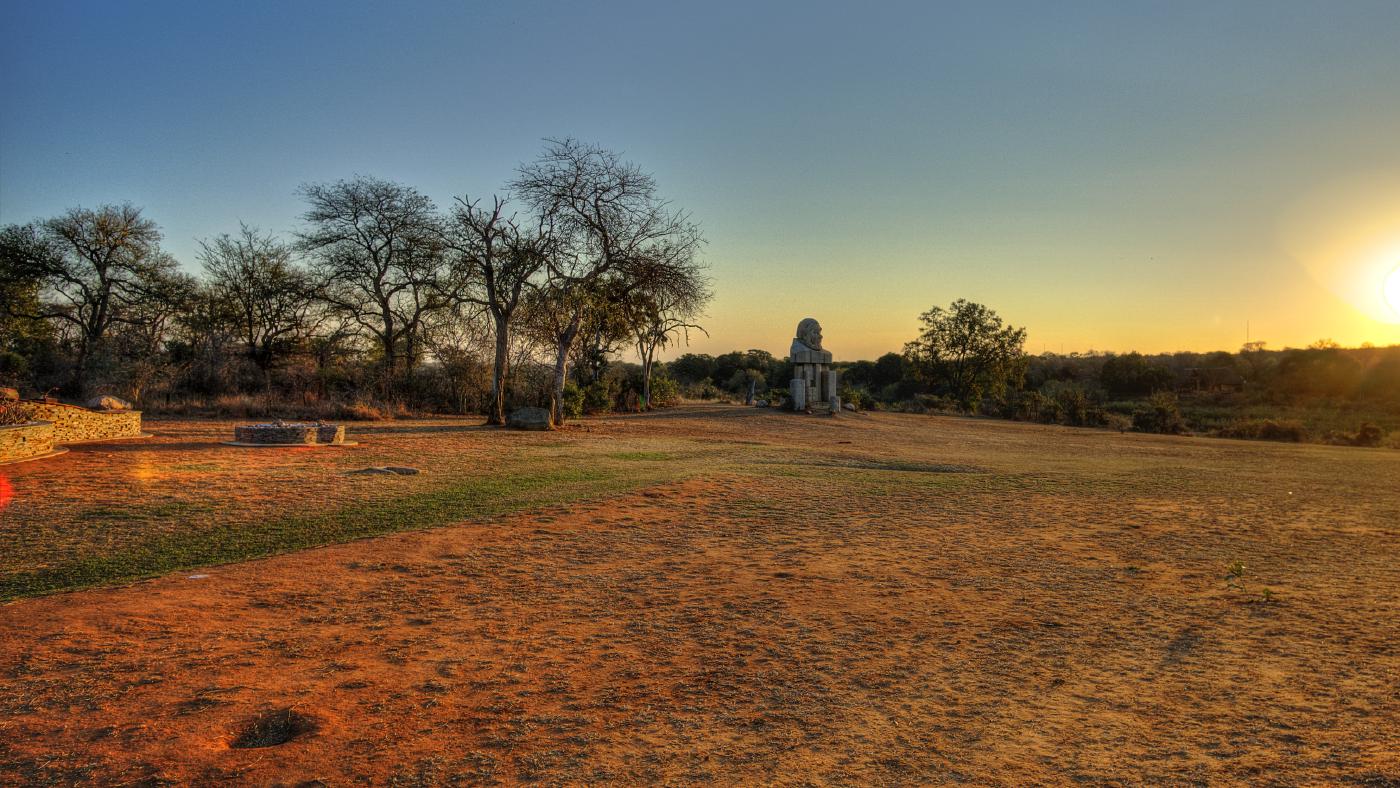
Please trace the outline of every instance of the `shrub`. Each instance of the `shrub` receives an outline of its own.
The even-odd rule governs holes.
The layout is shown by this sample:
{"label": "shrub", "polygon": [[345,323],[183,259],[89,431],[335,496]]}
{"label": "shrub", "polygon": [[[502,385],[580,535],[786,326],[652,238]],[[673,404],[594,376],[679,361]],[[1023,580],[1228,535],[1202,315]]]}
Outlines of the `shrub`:
{"label": "shrub", "polygon": [[1115,429],[1121,432],[1125,432],[1133,427],[1132,419],[1121,414],[1108,412],[1103,414],[1103,422],[1105,426],[1111,429]]}
{"label": "shrub", "polygon": [[1300,422],[1287,420],[1257,419],[1236,421],[1216,431],[1217,437],[1254,440],[1263,440],[1289,442],[1301,442],[1307,439],[1307,431]]}
{"label": "shrub", "polygon": [[565,418],[576,419],[582,416],[584,411],[584,392],[575,383],[567,383],[564,388],[561,406]]}
{"label": "shrub", "polygon": [[1050,424],[1060,422],[1062,418],[1063,408],[1057,400],[1038,391],[1023,392],[1017,397],[1013,406],[1013,417],[1020,420],[1031,421]]}
{"label": "shrub", "polygon": [[1364,447],[1379,447],[1384,437],[1384,432],[1376,425],[1369,423],[1363,423],[1354,437],[1352,441],[1353,445]]}
{"label": "shrub", "polygon": [[1090,423],[1090,402],[1084,390],[1076,385],[1066,385],[1058,388],[1055,394],[1055,401],[1060,413],[1060,419],[1062,423],[1073,426],[1084,426]]}
{"label": "shrub", "polygon": [[922,409],[915,412],[925,413],[929,412],[950,414],[964,411],[952,398],[930,394],[920,394],[915,397],[915,401]]}
{"label": "shrub", "polygon": [[[586,386],[581,393],[580,413],[597,414],[613,409],[617,393],[616,387],[609,380],[598,380]],[[571,419],[577,417],[570,414]]]}
{"label": "shrub", "polygon": [[864,410],[870,407],[874,398],[870,395],[869,391],[862,387],[851,387],[842,391],[841,396],[843,403],[849,403],[858,410]]}
{"label": "shrub", "polygon": [[0,382],[7,385],[16,384],[25,379],[29,372],[29,363],[25,357],[12,351],[0,351]]}
{"label": "shrub", "polygon": [[24,403],[11,400],[0,400],[0,425],[14,425],[23,424],[33,421],[33,411],[31,407]]}
{"label": "shrub", "polygon": [[1179,434],[1186,429],[1180,413],[1176,394],[1169,392],[1156,392],[1149,397],[1145,406],[1138,409],[1133,416],[1133,427],[1139,431],[1163,434]]}
{"label": "shrub", "polygon": [[650,403],[652,407],[672,407],[680,402],[680,386],[674,379],[667,375],[661,375],[654,375],[651,382]]}

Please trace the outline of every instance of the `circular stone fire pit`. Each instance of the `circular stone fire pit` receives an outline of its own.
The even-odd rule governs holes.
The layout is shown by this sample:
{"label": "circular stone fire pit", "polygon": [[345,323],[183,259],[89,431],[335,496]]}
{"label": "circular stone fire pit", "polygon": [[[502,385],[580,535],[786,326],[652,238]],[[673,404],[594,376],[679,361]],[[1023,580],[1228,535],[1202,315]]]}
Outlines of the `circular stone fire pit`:
{"label": "circular stone fire pit", "polygon": [[328,446],[354,446],[355,442],[345,441],[345,425],[289,422],[278,421],[274,423],[239,425],[234,428],[234,440],[225,444],[246,447],[305,447]]}

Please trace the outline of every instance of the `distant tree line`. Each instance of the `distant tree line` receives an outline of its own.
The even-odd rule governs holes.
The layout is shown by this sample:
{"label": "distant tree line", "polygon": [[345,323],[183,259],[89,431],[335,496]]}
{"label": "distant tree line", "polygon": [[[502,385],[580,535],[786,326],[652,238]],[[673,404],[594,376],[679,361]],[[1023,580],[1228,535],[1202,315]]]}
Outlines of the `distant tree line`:
{"label": "distant tree line", "polygon": [[[1094,426],[1162,433],[1193,432],[1230,437],[1365,445],[1400,444],[1400,346],[1344,349],[1327,340],[1299,349],[1268,350],[1261,341],[1232,352],[1144,354],[1085,353],[1028,355],[1024,350],[1025,330],[1005,324],[995,312],[980,304],[959,300],[921,315],[921,332],[899,352],[890,352],[872,361],[837,362],[843,400],[865,409],[966,413],[1073,426]],[[741,398],[752,388],[764,399],[782,400],[792,373],[791,364],[761,349],[720,355],[684,354],[668,365],[669,375],[689,397]]]}
{"label": "distant tree line", "polygon": [[[300,231],[286,238],[245,225],[199,243],[200,275],[188,275],[163,248],[157,224],[133,205],[106,205],[0,230],[0,384],[77,400],[100,392],[126,396],[147,409],[243,410],[271,415],[370,415],[409,410],[485,413],[490,423],[503,423],[510,407],[547,403],[556,422],[581,411],[583,399],[643,409],[675,396],[675,386],[659,380],[655,354],[693,331],[711,293],[699,255],[704,239],[695,221],[663,199],[653,177],[612,151],[570,139],[549,140],[540,158],[521,166],[503,193],[483,200],[460,194],[445,211],[411,186],[365,176],[300,188],[306,207]],[[614,359],[621,347],[636,350],[640,365],[618,365]]]}

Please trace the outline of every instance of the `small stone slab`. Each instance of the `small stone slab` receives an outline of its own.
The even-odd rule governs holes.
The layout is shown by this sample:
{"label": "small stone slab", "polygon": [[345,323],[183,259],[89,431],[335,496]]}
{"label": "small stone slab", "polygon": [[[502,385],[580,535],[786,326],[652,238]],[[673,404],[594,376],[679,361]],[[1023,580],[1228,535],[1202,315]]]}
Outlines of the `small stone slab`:
{"label": "small stone slab", "polygon": [[416,475],[420,473],[419,469],[403,466],[373,466],[347,472],[352,475]]}
{"label": "small stone slab", "polygon": [[345,427],[340,425],[316,423],[278,421],[273,423],[234,426],[235,439],[231,445],[246,446],[283,446],[354,445],[345,440]]}

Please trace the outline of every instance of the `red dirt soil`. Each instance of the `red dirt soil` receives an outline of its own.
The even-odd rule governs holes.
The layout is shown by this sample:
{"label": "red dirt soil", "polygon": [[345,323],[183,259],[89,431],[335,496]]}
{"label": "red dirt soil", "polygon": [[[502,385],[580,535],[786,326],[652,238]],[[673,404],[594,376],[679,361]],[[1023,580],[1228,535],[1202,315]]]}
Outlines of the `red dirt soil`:
{"label": "red dirt soil", "polygon": [[[604,501],[343,544],[128,585],[19,601],[0,610],[0,779],[18,783],[478,784],[503,783],[1049,784],[1094,783],[1400,784],[1400,614],[1395,498],[1378,498],[1400,468],[1385,452],[1150,438],[964,420],[877,416],[835,435],[845,462],[863,450],[863,465],[768,472],[729,470]],[[260,713],[289,709],[309,720],[287,743],[257,748],[231,747]],[[981,464],[982,474],[891,464],[895,456]],[[746,421],[742,434],[782,440],[783,418]],[[1223,567],[1236,558],[1251,564],[1245,592],[1226,587]],[[704,415],[654,425],[672,436],[704,434]],[[1132,475],[1096,465],[1107,454],[1132,458]]]}

